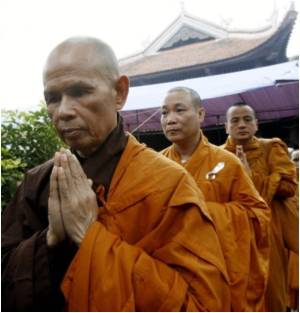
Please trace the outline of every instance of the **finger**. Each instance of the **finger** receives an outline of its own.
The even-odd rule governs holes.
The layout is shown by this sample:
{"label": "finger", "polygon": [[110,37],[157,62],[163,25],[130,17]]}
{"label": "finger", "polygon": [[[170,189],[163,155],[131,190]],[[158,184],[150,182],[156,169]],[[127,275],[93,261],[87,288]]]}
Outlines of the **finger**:
{"label": "finger", "polygon": [[56,166],[60,166],[60,152],[55,152],[54,159],[54,165]]}
{"label": "finger", "polygon": [[56,166],[54,166],[52,170],[52,172],[50,178],[50,187],[49,194],[50,198],[56,198],[54,197],[58,196],[57,189],[57,171],[58,167]]}
{"label": "finger", "polygon": [[49,228],[54,236],[56,236],[59,240],[63,240],[65,237],[65,233],[64,226],[60,209],[60,202],[58,190],[58,184],[57,180],[58,176],[58,167],[54,166],[54,167],[51,174],[50,181],[50,186],[48,204],[48,210]]}
{"label": "finger", "polygon": [[61,167],[59,167],[58,170],[58,179],[59,197],[60,195],[62,210],[64,207],[64,203],[66,200],[69,194],[73,192],[68,187],[67,180],[64,169]]}
{"label": "finger", "polygon": [[73,174],[77,177],[79,177],[83,180],[85,180],[87,179],[86,175],[83,170],[81,165],[75,155],[69,151],[67,152],[68,158],[68,159],[72,174]]}
{"label": "finger", "polygon": [[62,152],[61,155],[60,159],[61,161],[61,167],[63,168],[65,176],[66,176],[66,182],[69,188],[72,189],[75,187],[75,178],[71,172],[70,166],[69,163],[68,158],[65,152]]}

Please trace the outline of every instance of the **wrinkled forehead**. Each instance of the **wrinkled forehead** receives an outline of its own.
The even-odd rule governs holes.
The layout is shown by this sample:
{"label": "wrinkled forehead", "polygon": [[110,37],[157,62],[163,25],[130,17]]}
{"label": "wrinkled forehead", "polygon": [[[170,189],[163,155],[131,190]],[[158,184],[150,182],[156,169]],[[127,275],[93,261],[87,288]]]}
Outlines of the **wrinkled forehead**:
{"label": "wrinkled forehead", "polygon": [[233,118],[234,117],[239,117],[250,116],[255,118],[255,114],[253,110],[250,106],[246,105],[241,105],[243,106],[234,106],[230,107],[228,111],[227,112],[227,119],[229,120]]}

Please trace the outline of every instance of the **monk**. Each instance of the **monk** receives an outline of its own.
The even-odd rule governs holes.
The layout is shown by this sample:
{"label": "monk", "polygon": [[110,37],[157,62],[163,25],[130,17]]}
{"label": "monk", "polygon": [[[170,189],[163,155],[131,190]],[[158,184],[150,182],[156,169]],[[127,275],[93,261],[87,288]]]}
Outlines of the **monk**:
{"label": "monk", "polygon": [[[295,311],[299,311],[299,258],[298,254],[294,253],[293,251],[289,251],[288,270],[288,308],[291,310]],[[299,183],[299,150],[293,150],[290,154],[291,159],[294,163],[296,167],[297,171],[297,179]],[[299,205],[298,208],[299,210]]]}
{"label": "monk", "polygon": [[192,174],[199,188],[203,192],[208,210],[214,220],[224,256],[230,280],[231,306],[231,311],[259,311],[264,309],[264,297],[267,279],[269,251],[269,226],[270,210],[266,204],[257,192],[240,161],[235,156],[208,142],[200,127],[204,119],[205,112],[199,94],[190,88],[182,87],[176,87],[168,91],[161,108],[161,123],[165,136],[172,142],[171,146],[162,151],[164,155],[181,165]]}
{"label": "monk", "polygon": [[123,130],[122,120],[118,112],[124,106],[129,90],[128,76],[120,75],[116,58],[110,47],[98,39],[85,37],[67,39],[57,46],[49,55],[43,72],[44,92],[49,115],[59,135],[72,150],[62,149],[55,154],[54,158],[29,171],[9,206],[5,210],[2,221],[2,310],[9,311],[228,311],[230,307],[229,281],[222,252],[213,222],[208,212],[202,195],[191,177],[184,169],[140,143],[131,135]]}
{"label": "monk", "polygon": [[244,102],[232,105],[228,110],[226,116],[226,131],[229,136],[223,147],[237,156],[241,160],[260,194],[271,207],[271,239],[270,272],[266,296],[266,311],[286,311],[287,295],[287,268],[288,256],[287,249],[291,250],[298,253],[298,205],[296,173],[295,167],[289,158],[287,147],[284,142],[277,138],[269,139],[259,138],[255,137],[258,125],[254,110]]}

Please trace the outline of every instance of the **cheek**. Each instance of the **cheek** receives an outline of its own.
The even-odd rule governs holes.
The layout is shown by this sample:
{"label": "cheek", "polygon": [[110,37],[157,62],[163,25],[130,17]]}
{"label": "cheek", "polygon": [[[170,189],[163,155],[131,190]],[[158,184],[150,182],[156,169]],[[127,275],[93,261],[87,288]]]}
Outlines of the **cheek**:
{"label": "cheek", "polygon": [[55,111],[56,110],[52,107],[48,107],[47,109],[48,115],[52,123],[52,125],[53,123],[55,127],[56,126]]}

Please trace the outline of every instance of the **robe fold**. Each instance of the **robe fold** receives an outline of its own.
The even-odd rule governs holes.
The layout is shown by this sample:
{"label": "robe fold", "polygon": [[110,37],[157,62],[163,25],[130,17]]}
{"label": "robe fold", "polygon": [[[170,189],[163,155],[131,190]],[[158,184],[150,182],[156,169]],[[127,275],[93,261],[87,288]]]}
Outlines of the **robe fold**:
{"label": "robe fold", "polygon": [[[201,139],[196,149],[189,160],[182,165],[191,173],[200,189],[204,194],[208,210],[214,221],[225,259],[230,280],[231,296],[231,310],[236,311],[262,311],[264,307],[264,298],[268,273],[270,209],[259,195],[240,161],[230,153],[212,144],[211,145],[202,133]],[[161,152],[166,156],[180,164],[180,156],[173,145]],[[206,175],[223,162],[225,166],[211,178]]]}
{"label": "robe fold", "polygon": [[68,310],[75,311],[178,311],[182,310],[193,311],[226,311],[230,309],[230,296],[225,265],[217,235],[201,194],[193,180],[185,170],[137,142],[131,135],[113,176],[107,199],[103,198],[103,188],[98,188],[98,196],[103,204],[99,209],[99,218],[90,227],[63,280],[62,287],[66,300]]}
{"label": "robe fold", "polygon": [[[67,240],[52,248],[47,248],[46,237],[48,226],[48,204],[50,175],[53,167],[53,160],[50,160],[28,171],[9,205],[3,212],[1,221],[2,267],[1,287],[2,293],[2,311],[61,311],[65,308],[64,298],[60,288],[60,284],[67,269],[77,250],[77,246]],[[127,143],[127,137],[123,129],[122,118],[118,116],[118,125],[109,135],[105,141],[88,159],[77,156],[85,173],[93,182],[94,192],[100,183],[109,190],[111,178],[121,155]]]}
{"label": "robe fold", "polygon": [[[12,202],[5,211],[2,220],[2,309],[8,311],[59,311],[65,309],[79,311],[227,311],[230,307],[229,284],[224,259],[214,225],[208,213],[201,193],[190,175],[183,169],[164,157],[140,144],[130,135],[125,138],[121,128],[115,130],[107,141],[96,153],[87,159],[80,160],[83,169],[94,182],[104,182],[95,189],[100,204],[98,220],[92,224],[79,248],[66,240],[54,248],[48,248],[46,244],[47,221],[47,204],[49,192],[49,178],[53,165],[51,160],[29,171]],[[62,286],[65,297],[59,291],[59,286],[64,275]]]}
{"label": "robe fold", "polygon": [[288,275],[288,307],[293,310],[298,311],[299,311],[299,256],[293,252],[289,251]]}
{"label": "robe fold", "polygon": [[[279,138],[265,139],[253,137],[249,143],[243,146],[243,149],[246,154],[247,160],[251,170],[251,177],[257,189],[261,195],[271,207],[271,242],[270,265],[270,272],[267,289],[266,298],[266,309],[269,311],[286,311],[287,295],[287,287],[288,249],[298,253],[298,201],[296,173],[296,169],[294,164],[289,158],[287,147]],[[235,154],[236,147],[229,136],[227,140],[222,147]]]}

